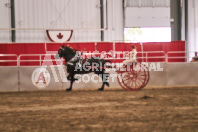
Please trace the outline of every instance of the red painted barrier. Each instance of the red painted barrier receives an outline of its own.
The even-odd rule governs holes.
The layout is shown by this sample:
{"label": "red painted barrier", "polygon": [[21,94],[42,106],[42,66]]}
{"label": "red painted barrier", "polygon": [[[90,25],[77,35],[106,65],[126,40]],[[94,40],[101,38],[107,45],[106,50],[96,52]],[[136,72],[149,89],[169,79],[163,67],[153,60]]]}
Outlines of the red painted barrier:
{"label": "red painted barrier", "polygon": [[72,48],[77,50],[80,51],[84,50],[90,52],[88,51],[93,52],[95,49],[95,43],[93,42],[88,42],[86,43],[65,43],[67,44],[61,43],[46,43],[46,50],[49,51],[58,51],[59,48],[63,45],[72,47]]}
{"label": "red painted barrier", "polygon": [[45,54],[45,43],[16,43],[8,44],[10,43],[6,43],[4,44],[0,44],[0,54],[18,54],[16,55],[25,54]]}
{"label": "red painted barrier", "polygon": [[[167,52],[172,51],[181,51],[185,52],[185,41],[174,41],[172,42],[158,42],[138,43],[132,43],[116,42],[114,48],[113,42],[96,42],[98,43],[92,42],[86,42],[66,43],[0,43],[0,54],[14,54],[18,55],[23,54],[46,54],[48,50],[49,51],[58,51],[58,50],[63,44],[66,45],[70,45],[71,47],[80,51],[84,50],[88,52],[92,52],[96,50],[100,52],[107,52],[115,50],[116,51],[122,51],[120,52],[126,51],[130,51],[131,49],[131,44],[132,44],[136,45],[138,53],[137,55],[139,59],[138,61],[157,62],[165,62],[165,59],[159,57],[166,56],[163,54],[167,54]],[[181,57],[185,57],[185,53],[176,53],[172,54],[169,54],[169,57],[180,57],[182,58],[170,59],[169,58],[168,62],[185,62],[186,60],[187,59]],[[124,60],[122,59],[118,60],[112,60],[112,62],[121,62]],[[1,61],[0,65],[4,64],[5,65],[9,65],[8,63],[2,62]],[[1,60],[10,59],[7,57],[2,57]],[[165,53],[153,53],[156,51],[161,51]],[[148,59],[144,58],[142,60],[142,57],[148,57]],[[124,55],[120,55],[121,59]],[[152,58],[150,57],[155,57],[157,56],[158,58]],[[141,52],[143,51],[144,53]],[[148,52],[153,52],[151,53]],[[15,61],[14,64],[16,63]]]}
{"label": "red painted barrier", "polygon": [[113,50],[113,43],[111,42],[98,42],[96,46],[96,50],[100,52],[105,52],[103,51],[108,52],[112,50]]}
{"label": "red painted barrier", "polygon": [[[166,53],[170,51],[181,51],[185,52],[186,50],[185,49],[186,45],[185,47],[185,41],[175,41],[167,43],[167,46],[165,52],[166,50]],[[178,59],[180,58],[177,58],[173,59],[168,59],[168,62],[186,62],[186,58],[182,58]],[[184,57],[187,55],[184,53],[177,53],[173,54],[169,54],[169,57]]]}
{"label": "red painted barrier", "polygon": [[[137,51],[140,52],[148,52],[148,53],[143,53],[143,55],[140,53],[137,54],[137,57],[138,55],[140,63],[143,59],[143,61],[152,62],[163,62],[167,61],[163,58],[164,54],[167,54],[167,52],[172,51],[185,51],[185,41],[173,41],[171,42],[155,42],[139,43],[115,43],[115,50],[118,51],[129,51],[132,49],[130,48],[131,44],[133,44],[137,47]],[[185,58],[181,59],[175,58],[177,59],[170,59],[169,62],[184,62],[186,61]],[[174,57],[178,56],[181,57],[185,57],[185,53],[177,53],[173,54],[170,54],[170,57]],[[157,51],[162,51],[165,53],[155,53]],[[147,61],[145,58],[141,59],[143,57],[148,57]],[[153,57],[160,57],[158,58],[151,58]],[[149,53],[151,52],[153,52],[153,53]]]}

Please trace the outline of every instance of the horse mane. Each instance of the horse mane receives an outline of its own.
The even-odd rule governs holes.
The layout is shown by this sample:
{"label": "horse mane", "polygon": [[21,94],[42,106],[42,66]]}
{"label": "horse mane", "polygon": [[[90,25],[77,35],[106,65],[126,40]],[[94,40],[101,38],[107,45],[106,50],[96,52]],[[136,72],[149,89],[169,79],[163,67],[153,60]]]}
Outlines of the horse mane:
{"label": "horse mane", "polygon": [[69,54],[76,54],[76,51],[78,50],[71,48],[73,47],[67,46],[63,46],[65,45],[61,46],[65,49],[65,51],[69,52]]}

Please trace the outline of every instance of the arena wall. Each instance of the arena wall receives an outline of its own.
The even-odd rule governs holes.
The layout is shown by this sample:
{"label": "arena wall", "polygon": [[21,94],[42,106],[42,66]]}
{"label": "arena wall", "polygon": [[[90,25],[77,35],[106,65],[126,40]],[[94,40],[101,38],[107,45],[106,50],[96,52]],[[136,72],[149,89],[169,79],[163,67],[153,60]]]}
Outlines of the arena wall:
{"label": "arena wall", "polygon": [[[49,85],[42,89],[40,89],[33,85],[32,78],[32,74],[35,69],[40,68],[37,66],[24,66],[20,67],[0,67],[1,68],[0,72],[0,76],[2,77],[0,81],[0,92],[26,91],[47,90],[57,90],[69,88],[70,82],[66,80],[66,76],[62,79],[61,77],[64,73],[65,69],[62,69],[62,72],[59,68],[62,66],[55,66],[54,69],[55,71],[52,70],[51,67],[47,67],[48,72],[49,71],[51,78]],[[150,72],[150,79],[148,85],[147,83],[147,87],[170,86],[194,86],[198,85],[198,80],[197,82],[198,75],[195,71],[197,70],[197,63],[160,63],[160,68],[163,68],[163,71],[156,71],[152,69]],[[87,82],[83,82],[77,83],[75,82],[73,86],[74,89],[93,88],[100,88],[102,84],[102,82],[94,83],[91,81]],[[110,77],[110,88],[121,88],[118,83],[116,78],[114,78]],[[112,71],[107,71],[111,74],[109,75],[116,74],[116,72],[111,70]],[[58,83],[54,76],[54,74],[51,72],[56,72],[56,75],[58,79]],[[95,80],[99,79],[96,76]],[[93,73],[92,73],[88,75],[93,75]]]}
{"label": "arena wall", "polygon": [[167,82],[167,86],[178,85],[198,85],[198,80],[197,82],[198,75],[196,71],[197,71],[197,63],[171,63],[167,65],[167,78],[168,78]]}
{"label": "arena wall", "polygon": [[[50,75],[50,81],[49,85],[48,85],[44,88],[38,88],[33,84],[32,75],[35,69],[39,68],[41,67],[35,66],[30,66],[26,67],[24,66],[19,68],[19,76],[20,80],[19,78],[20,86],[20,91],[28,91],[43,90],[43,89],[46,90],[62,89],[62,83],[60,79],[60,74],[56,74],[58,79],[59,79],[58,82],[55,81],[58,81],[54,79],[54,77],[52,77],[52,71],[50,67],[45,68],[49,71]],[[55,72],[58,73],[58,68],[56,67],[58,66],[54,67]]]}
{"label": "arena wall", "polygon": [[19,87],[18,82],[19,84],[18,71],[18,67],[0,67],[0,77],[1,75],[0,84],[0,92],[4,92],[9,91],[7,92],[15,91],[19,91]]}

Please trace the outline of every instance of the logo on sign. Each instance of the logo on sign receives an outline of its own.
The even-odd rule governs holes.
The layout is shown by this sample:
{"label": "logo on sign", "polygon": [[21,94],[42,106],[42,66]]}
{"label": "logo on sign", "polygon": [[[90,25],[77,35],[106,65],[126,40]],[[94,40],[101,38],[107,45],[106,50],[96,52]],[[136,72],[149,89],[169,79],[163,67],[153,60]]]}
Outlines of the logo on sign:
{"label": "logo on sign", "polygon": [[37,68],[37,70],[36,68],[32,74],[32,82],[36,87],[40,89],[44,89],[45,87],[49,85],[50,81],[50,75],[47,69],[43,68]]}

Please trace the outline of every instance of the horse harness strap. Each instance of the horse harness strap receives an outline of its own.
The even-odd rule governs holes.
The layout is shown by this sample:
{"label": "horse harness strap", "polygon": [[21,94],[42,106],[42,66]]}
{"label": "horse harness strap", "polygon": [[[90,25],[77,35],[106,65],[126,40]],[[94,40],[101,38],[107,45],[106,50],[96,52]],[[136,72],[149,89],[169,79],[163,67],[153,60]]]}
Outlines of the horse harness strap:
{"label": "horse harness strap", "polygon": [[79,64],[80,63],[82,63],[82,59],[80,59],[78,60],[78,56],[80,58],[78,54],[76,52],[76,55],[71,59],[67,62],[66,61],[66,65],[72,65],[73,66],[75,61],[76,61],[77,59]]}
{"label": "horse harness strap", "polygon": [[73,63],[75,60],[75,55],[73,58],[66,62],[66,64],[73,65]]}

